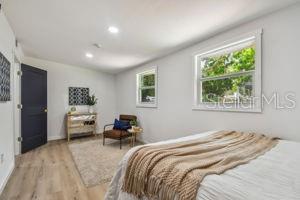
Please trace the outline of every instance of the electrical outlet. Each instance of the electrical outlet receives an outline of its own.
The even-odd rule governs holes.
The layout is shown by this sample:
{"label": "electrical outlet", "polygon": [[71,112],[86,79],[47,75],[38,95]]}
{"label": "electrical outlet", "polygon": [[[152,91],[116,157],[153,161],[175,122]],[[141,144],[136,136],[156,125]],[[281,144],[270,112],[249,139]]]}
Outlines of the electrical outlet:
{"label": "electrical outlet", "polygon": [[3,152],[0,156],[0,164],[3,164],[4,160],[4,156]]}

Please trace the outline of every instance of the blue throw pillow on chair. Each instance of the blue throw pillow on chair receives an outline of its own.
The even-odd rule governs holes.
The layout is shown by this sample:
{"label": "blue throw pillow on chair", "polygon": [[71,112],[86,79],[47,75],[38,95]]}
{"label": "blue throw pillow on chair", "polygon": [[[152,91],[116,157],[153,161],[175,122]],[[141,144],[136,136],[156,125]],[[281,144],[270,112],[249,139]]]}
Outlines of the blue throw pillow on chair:
{"label": "blue throw pillow on chair", "polygon": [[131,128],[130,123],[126,121],[123,121],[115,119],[114,126],[113,128],[115,129],[122,130],[126,130]]}

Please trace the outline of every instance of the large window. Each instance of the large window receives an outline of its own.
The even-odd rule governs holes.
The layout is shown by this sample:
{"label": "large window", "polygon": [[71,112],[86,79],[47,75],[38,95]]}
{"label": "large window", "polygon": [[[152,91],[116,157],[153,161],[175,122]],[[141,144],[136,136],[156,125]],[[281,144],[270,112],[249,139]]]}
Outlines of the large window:
{"label": "large window", "polygon": [[156,107],[157,105],[157,68],[155,67],[148,70],[137,73],[136,77],[137,81],[137,106],[146,107]]}
{"label": "large window", "polygon": [[194,109],[240,111],[259,112],[261,111],[261,58],[261,30],[254,33],[245,35],[218,47],[209,50],[195,55],[195,86]]}

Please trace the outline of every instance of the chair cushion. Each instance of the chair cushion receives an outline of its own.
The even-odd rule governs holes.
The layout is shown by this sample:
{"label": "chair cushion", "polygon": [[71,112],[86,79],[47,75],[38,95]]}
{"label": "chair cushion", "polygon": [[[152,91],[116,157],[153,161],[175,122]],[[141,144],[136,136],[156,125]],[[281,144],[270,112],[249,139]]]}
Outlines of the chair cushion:
{"label": "chair cushion", "polygon": [[122,137],[122,138],[129,137],[131,134],[126,131],[118,130],[114,129],[112,130],[108,130],[104,132],[105,137],[112,138],[114,138],[118,139]]}
{"label": "chair cushion", "polygon": [[115,119],[114,126],[113,128],[115,129],[122,130],[126,130],[131,128],[129,121],[124,121]]}

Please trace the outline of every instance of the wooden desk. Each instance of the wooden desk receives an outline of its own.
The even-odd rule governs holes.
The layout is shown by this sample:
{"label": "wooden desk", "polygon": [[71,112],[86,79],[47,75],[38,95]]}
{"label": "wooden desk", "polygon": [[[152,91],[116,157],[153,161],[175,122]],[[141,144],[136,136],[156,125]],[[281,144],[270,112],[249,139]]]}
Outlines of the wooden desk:
{"label": "wooden desk", "polygon": [[67,129],[67,137],[69,142],[71,138],[71,137],[75,135],[78,135],[84,133],[90,133],[94,135],[96,134],[96,127],[97,113],[75,113],[73,114],[67,114],[67,121],[66,125]]}

